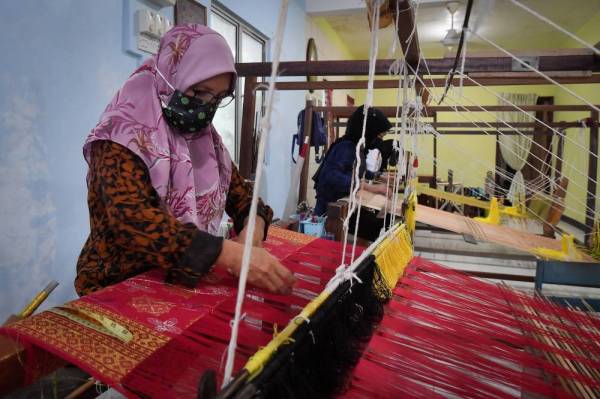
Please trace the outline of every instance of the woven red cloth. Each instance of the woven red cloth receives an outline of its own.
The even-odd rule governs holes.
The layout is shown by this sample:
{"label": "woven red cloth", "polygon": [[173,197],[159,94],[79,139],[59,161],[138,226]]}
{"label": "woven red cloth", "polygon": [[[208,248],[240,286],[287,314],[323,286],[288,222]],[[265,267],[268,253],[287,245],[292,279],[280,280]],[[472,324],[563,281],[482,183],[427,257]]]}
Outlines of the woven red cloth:
{"label": "woven red cloth", "polygon": [[[0,333],[11,336],[26,348],[26,368],[30,382],[48,370],[48,354],[52,354],[69,362],[88,372],[97,379],[132,397],[147,395],[154,398],[167,397],[194,397],[199,376],[208,368],[219,369],[230,334],[229,324],[233,317],[237,290],[237,279],[225,274],[211,273],[193,289],[163,283],[163,271],[155,270],[137,276],[67,304],[71,308],[100,315],[126,328],[134,337],[129,343],[101,331],[49,310],[1,329]],[[240,368],[250,355],[270,341],[277,326],[281,329],[313,298],[320,293],[341,262],[342,244],[276,228],[271,228],[264,247],[297,275],[298,282],[292,295],[286,296],[270,294],[255,288],[248,289],[244,309],[246,315],[241,327],[236,368]]]}
{"label": "woven red cloth", "polygon": [[558,398],[600,397],[600,319],[592,314],[565,308],[540,297],[533,297],[505,286],[480,280],[415,256],[396,287],[393,299],[386,307],[386,314],[370,342],[354,372],[351,389],[343,396],[350,398],[449,397],[492,398],[552,397]]}

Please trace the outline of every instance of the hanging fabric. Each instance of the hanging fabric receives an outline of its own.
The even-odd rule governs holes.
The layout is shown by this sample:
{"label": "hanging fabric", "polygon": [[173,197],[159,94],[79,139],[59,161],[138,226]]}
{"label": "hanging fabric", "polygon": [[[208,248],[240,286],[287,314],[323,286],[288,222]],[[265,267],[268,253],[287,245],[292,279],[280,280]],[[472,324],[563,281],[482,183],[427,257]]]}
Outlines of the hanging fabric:
{"label": "hanging fabric", "polygon": [[[502,157],[505,160],[506,164],[516,171],[511,183],[508,194],[508,199],[514,204],[525,198],[525,182],[521,171],[527,161],[532,145],[532,138],[530,135],[516,134],[510,135],[502,134],[499,137],[499,145]],[[505,121],[510,124],[517,123],[524,123],[533,122],[535,114],[532,112],[526,114],[521,112],[507,111],[501,111],[497,113],[498,120]],[[538,94],[530,93],[521,94],[517,93],[500,93],[503,98],[517,105],[532,105],[536,104]],[[504,101],[499,99],[498,104],[503,105]],[[518,129],[523,133],[530,129]]]}

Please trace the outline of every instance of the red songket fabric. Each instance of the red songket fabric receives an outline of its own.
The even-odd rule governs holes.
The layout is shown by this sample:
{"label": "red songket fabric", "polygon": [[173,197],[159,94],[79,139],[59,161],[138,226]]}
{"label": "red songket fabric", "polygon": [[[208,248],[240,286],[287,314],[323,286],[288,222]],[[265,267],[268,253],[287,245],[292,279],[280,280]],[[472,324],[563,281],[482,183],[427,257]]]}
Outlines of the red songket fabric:
{"label": "red songket fabric", "polygon": [[[195,397],[197,380],[207,368],[219,369],[230,335],[230,322],[233,318],[237,288],[237,279],[225,274],[211,273],[193,289],[164,283],[164,271],[153,270],[83,297],[65,305],[82,319],[82,312],[103,317],[124,327],[134,336],[128,343],[106,332],[97,320],[88,319],[88,325],[52,311],[46,311],[1,329],[0,333],[11,336],[25,347],[27,356],[26,369],[29,382],[38,378],[60,362],[48,362],[49,353],[80,367],[97,379],[132,397],[148,395],[154,398],[167,397]],[[342,245],[338,242],[323,240],[290,231],[272,227],[264,244],[265,248],[298,276],[298,283],[291,296],[270,294],[255,288],[249,288],[244,306],[245,318],[241,326],[236,368],[241,368],[248,357],[271,340],[275,329],[281,329],[313,298],[320,293],[341,262]]]}

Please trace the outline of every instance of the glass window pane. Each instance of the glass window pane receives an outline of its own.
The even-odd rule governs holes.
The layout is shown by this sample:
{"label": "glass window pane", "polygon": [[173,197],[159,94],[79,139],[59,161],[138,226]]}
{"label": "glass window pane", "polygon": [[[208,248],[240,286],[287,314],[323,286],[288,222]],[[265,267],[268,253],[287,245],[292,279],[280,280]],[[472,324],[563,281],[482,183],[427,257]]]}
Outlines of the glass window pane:
{"label": "glass window pane", "polygon": [[[213,125],[221,136],[224,144],[233,159],[236,159],[236,122],[235,118],[236,114],[236,100],[226,107],[218,109],[213,120]],[[236,59],[237,37],[237,27],[229,21],[216,13],[211,13],[211,28],[220,33],[225,39],[232,51],[235,60]]]}
{"label": "glass window pane", "polygon": [[236,159],[235,112],[235,100],[224,108],[218,109],[213,120],[213,125],[222,138],[224,144],[233,159]]}
{"label": "glass window pane", "polygon": [[[263,54],[264,42],[258,40],[252,36],[242,31],[241,40],[241,62],[263,62]],[[260,121],[263,102],[263,92],[258,90],[255,93],[256,97],[255,104],[256,104],[255,113],[255,126],[258,126],[259,119]],[[242,77],[240,80],[239,90],[240,98],[243,98],[244,80]],[[242,115],[242,108],[241,103],[238,112],[240,120]],[[259,77],[259,81],[263,80]]]}
{"label": "glass window pane", "polygon": [[250,35],[244,32],[242,32],[241,62],[262,62],[263,58],[263,42],[259,41]]}
{"label": "glass window pane", "polygon": [[237,30],[236,26],[227,20],[215,13],[211,13],[211,28],[221,34],[225,39],[231,49],[233,53],[234,59],[238,59],[236,53]]}

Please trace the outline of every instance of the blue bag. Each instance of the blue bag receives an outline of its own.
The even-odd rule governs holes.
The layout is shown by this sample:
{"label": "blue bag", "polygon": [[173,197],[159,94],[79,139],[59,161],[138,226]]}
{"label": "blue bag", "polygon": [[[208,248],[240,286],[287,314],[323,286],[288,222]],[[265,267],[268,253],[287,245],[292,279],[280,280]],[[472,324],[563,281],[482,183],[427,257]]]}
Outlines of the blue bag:
{"label": "blue bag", "polygon": [[[316,163],[320,163],[322,159],[322,152],[327,144],[327,133],[323,119],[320,113],[313,111],[312,120],[312,127],[311,132],[310,145],[315,148],[315,159]],[[296,159],[294,159],[294,149],[297,143],[300,151],[304,142],[304,121],[305,111],[303,108],[298,115],[297,121],[298,131],[293,136],[291,152],[293,162],[296,163]]]}

